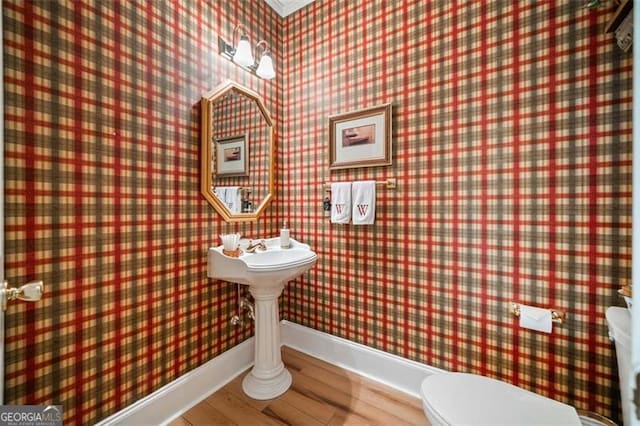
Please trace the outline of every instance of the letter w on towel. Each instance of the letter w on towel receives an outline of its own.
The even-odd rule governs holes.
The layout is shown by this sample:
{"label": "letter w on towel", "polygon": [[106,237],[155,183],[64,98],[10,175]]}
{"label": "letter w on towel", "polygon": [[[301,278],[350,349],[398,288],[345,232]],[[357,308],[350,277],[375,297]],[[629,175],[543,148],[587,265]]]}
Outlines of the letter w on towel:
{"label": "letter w on towel", "polygon": [[373,224],[375,219],[376,187],[375,181],[363,181],[361,182],[352,182],[352,189],[353,215],[353,225],[364,225]]}

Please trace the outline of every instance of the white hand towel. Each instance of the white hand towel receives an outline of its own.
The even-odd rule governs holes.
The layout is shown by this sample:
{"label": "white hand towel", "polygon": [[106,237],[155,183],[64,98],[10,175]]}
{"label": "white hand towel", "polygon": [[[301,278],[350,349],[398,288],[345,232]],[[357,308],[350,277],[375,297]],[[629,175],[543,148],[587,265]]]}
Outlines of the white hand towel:
{"label": "white hand towel", "polygon": [[222,201],[224,202],[226,199],[226,187],[215,187],[214,190],[215,195]]}
{"label": "white hand towel", "polygon": [[339,224],[348,224],[351,218],[351,182],[339,182],[331,184],[331,222]]}
{"label": "white hand towel", "polygon": [[241,188],[233,186],[231,187],[226,187],[225,199],[225,203],[229,209],[231,213],[241,213]]}
{"label": "white hand towel", "polygon": [[352,219],[354,225],[366,225],[373,224],[375,219],[376,187],[375,181],[364,181],[360,182],[352,182],[352,200],[353,208]]}

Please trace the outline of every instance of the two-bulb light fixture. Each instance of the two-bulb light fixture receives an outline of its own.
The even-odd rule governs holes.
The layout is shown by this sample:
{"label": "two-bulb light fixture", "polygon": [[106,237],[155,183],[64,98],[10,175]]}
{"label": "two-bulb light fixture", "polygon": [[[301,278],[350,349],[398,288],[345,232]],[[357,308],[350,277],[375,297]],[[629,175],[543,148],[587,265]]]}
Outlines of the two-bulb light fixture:
{"label": "two-bulb light fixture", "polygon": [[[221,55],[256,74],[259,77],[268,80],[275,78],[275,72],[269,46],[265,40],[259,41],[255,47],[256,51],[261,45],[263,49],[258,63],[255,61],[252,47],[247,32],[243,31],[236,47],[228,44],[219,36],[219,47]],[[239,23],[234,29],[232,42],[235,42],[236,34],[241,28],[244,30],[244,26]]]}

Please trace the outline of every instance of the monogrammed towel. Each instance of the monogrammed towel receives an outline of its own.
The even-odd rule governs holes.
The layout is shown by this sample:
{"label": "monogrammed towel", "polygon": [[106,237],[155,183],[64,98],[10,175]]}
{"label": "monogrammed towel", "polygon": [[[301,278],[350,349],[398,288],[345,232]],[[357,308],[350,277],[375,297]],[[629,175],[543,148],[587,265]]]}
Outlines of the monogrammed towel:
{"label": "monogrammed towel", "polygon": [[349,224],[351,217],[351,182],[339,182],[331,184],[331,222],[339,224]]}
{"label": "monogrammed towel", "polygon": [[352,182],[352,219],[354,225],[366,225],[373,224],[375,219],[376,187],[375,181]]}

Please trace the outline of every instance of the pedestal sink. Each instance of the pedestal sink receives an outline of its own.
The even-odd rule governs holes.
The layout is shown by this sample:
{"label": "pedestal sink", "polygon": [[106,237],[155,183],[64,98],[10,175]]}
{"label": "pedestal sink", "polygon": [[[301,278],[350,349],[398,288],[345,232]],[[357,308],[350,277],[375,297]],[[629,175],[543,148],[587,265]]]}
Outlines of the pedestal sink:
{"label": "pedestal sink", "polygon": [[255,351],[254,366],[250,373],[243,379],[243,391],[252,398],[260,400],[272,399],[284,393],[291,385],[291,376],[281,360],[279,314],[277,300],[287,282],[309,270],[316,263],[317,255],[306,245],[291,238],[291,247],[287,249],[280,248],[279,238],[264,239],[266,250],[242,254],[238,257],[230,257],[223,254],[222,246],[209,248],[207,273],[210,278],[248,285],[255,302]]}

